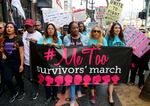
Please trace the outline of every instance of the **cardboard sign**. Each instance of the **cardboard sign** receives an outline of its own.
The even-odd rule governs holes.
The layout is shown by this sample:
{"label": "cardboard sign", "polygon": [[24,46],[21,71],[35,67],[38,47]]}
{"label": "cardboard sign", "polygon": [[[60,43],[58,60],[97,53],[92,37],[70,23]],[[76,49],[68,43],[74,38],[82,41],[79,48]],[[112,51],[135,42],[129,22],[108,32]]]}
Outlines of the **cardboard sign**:
{"label": "cardboard sign", "polygon": [[60,12],[55,10],[47,9],[42,9],[43,17],[45,23],[49,23],[47,22],[53,23],[58,26],[60,27],[64,25],[69,24],[72,20],[72,15],[71,14],[67,12],[68,13],[64,12]]}
{"label": "cardboard sign", "polygon": [[104,19],[105,18],[106,8],[107,7],[101,6],[99,7],[98,7],[95,9],[96,19]]}
{"label": "cardboard sign", "polygon": [[109,4],[108,9],[106,11],[106,19],[111,22],[114,22],[118,20],[120,15],[123,8],[123,4],[119,2],[116,0],[111,0]]}
{"label": "cardboard sign", "polygon": [[86,21],[86,10],[84,9],[80,10],[78,10],[73,12],[73,17],[74,21],[80,22],[81,20],[81,22]]}

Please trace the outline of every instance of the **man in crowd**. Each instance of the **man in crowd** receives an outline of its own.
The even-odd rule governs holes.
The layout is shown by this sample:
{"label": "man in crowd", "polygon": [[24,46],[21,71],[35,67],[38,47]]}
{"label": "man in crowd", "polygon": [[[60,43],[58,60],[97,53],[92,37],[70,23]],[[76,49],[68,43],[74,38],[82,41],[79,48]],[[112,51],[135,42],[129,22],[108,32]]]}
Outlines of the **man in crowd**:
{"label": "man in crowd", "polygon": [[25,66],[24,69],[25,74],[24,72],[25,78],[26,78],[30,81],[32,82],[34,90],[33,89],[32,100],[38,99],[37,98],[39,94],[39,90],[38,87],[39,89],[38,83],[37,83],[33,81],[32,80],[32,74],[30,68],[30,58],[29,45],[30,47],[29,43],[30,41],[36,43],[41,37],[42,39],[42,34],[36,30],[35,29],[35,25],[36,25],[34,20],[32,19],[27,19],[25,22],[25,26],[26,30],[23,35],[24,51],[24,62]]}
{"label": "man in crowd", "polygon": [[35,29],[41,33],[43,36],[44,32],[42,29],[42,25],[40,21],[36,21],[35,25]]}

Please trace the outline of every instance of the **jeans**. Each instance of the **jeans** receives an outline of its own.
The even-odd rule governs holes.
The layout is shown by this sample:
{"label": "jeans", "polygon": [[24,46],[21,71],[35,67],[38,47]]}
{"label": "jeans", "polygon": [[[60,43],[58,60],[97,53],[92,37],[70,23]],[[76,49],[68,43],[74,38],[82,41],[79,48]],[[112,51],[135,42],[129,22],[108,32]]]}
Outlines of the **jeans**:
{"label": "jeans", "polygon": [[75,101],[75,85],[71,85],[70,88],[70,93],[71,101]]}
{"label": "jeans", "polygon": [[8,88],[11,92],[12,93],[14,94],[16,92],[12,81],[13,76],[15,76],[17,83],[18,83],[20,92],[23,91],[24,91],[24,83],[22,79],[22,75],[23,74],[19,73],[19,65],[17,64],[12,63],[8,63],[4,65],[4,76],[6,84],[8,87]]}
{"label": "jeans", "polygon": [[32,83],[33,86],[32,86],[34,90],[33,89],[33,93],[39,92],[39,86],[38,82],[33,81],[32,78],[32,72],[30,70],[30,66],[26,65],[24,65],[24,78],[26,79],[31,83]]}
{"label": "jeans", "polygon": [[70,88],[70,93],[71,101],[75,101],[75,98],[76,94],[75,96],[76,92],[76,91],[81,90],[81,85],[71,85]]}

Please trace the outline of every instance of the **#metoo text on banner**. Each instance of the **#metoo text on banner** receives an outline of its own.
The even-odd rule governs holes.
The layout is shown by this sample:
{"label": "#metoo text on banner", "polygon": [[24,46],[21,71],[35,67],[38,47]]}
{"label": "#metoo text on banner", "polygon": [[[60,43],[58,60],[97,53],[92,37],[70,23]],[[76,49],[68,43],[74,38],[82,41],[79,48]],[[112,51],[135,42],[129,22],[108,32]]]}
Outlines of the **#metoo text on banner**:
{"label": "#metoo text on banner", "polygon": [[48,86],[63,86],[61,85],[69,86],[73,84],[76,85],[80,85],[84,84],[85,85],[92,84],[96,85],[100,83],[107,84],[112,81],[115,84],[122,83],[126,83],[128,79],[129,68],[130,66],[130,61],[132,52],[132,48],[122,47],[103,47],[99,48],[79,47],[66,47],[62,49],[58,49],[53,47],[31,43],[30,47],[31,55],[31,67],[33,78],[34,80],[38,81],[38,83]]}

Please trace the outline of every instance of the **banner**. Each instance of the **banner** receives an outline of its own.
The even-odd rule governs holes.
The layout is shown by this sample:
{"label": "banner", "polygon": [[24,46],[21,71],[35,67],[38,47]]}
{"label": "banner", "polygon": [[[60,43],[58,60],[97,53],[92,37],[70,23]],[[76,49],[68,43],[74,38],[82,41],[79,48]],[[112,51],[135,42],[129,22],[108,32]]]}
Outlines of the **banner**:
{"label": "banner", "polygon": [[38,81],[39,84],[42,84],[48,86],[54,85],[57,86],[66,85],[64,86],[69,86],[73,84],[76,85],[85,84],[83,85],[94,84],[96,85],[100,83],[106,84],[110,82],[112,82],[115,84],[122,83],[126,83],[128,79],[128,75],[132,50],[131,48],[121,47],[104,47],[98,48],[78,47],[66,47],[62,49],[55,48],[48,46],[44,45],[40,45],[31,43],[30,48],[31,54],[31,67],[33,78],[34,80]]}
{"label": "banner", "polygon": [[149,45],[150,41],[146,35],[134,27],[132,26],[127,27],[124,31],[124,34],[125,38],[126,46],[131,47],[134,49],[133,52],[136,56],[140,57],[144,55],[149,49],[150,51],[150,46]]}
{"label": "banner", "polygon": [[116,0],[111,0],[109,4],[108,9],[106,11],[106,17],[107,21],[113,22],[118,21],[120,15],[123,8],[123,4]]}

